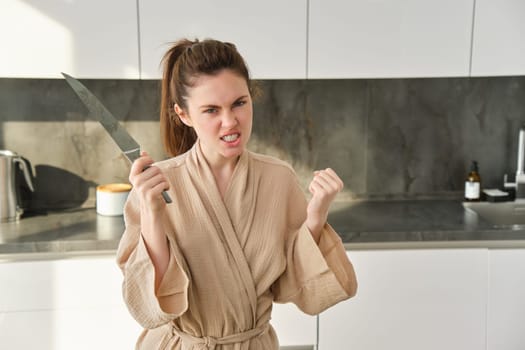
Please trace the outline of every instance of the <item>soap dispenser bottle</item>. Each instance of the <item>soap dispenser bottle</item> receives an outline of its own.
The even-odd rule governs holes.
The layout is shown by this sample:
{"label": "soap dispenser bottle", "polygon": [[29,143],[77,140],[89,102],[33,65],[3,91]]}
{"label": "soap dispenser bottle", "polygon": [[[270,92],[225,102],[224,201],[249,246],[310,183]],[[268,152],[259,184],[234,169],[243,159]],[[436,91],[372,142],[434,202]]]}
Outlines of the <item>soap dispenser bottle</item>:
{"label": "soap dispenser bottle", "polygon": [[472,161],[470,171],[466,179],[465,184],[465,190],[464,197],[466,201],[480,201],[481,197],[481,178],[479,174],[478,164],[477,161]]}

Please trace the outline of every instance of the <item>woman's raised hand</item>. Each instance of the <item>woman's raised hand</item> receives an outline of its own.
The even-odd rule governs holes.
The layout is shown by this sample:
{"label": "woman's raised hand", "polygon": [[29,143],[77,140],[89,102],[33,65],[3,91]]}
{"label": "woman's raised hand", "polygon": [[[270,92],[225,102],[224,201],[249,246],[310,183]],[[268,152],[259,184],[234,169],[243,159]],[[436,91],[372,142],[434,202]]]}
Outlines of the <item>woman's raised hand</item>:
{"label": "woman's raised hand", "polygon": [[169,189],[169,183],[158,167],[152,165],[154,160],[144,151],[141,152],[141,157],[134,161],[131,168],[129,178],[130,183],[132,184],[140,198],[142,210],[148,210],[151,212],[155,212],[165,207],[166,204],[161,194],[165,190]]}
{"label": "woman's raised hand", "polygon": [[307,208],[307,225],[317,242],[321,231],[327,220],[328,212],[330,205],[338,193],[342,190],[344,186],[343,182],[331,167],[326,169],[314,172],[314,177],[309,186],[309,190],[312,196]]}

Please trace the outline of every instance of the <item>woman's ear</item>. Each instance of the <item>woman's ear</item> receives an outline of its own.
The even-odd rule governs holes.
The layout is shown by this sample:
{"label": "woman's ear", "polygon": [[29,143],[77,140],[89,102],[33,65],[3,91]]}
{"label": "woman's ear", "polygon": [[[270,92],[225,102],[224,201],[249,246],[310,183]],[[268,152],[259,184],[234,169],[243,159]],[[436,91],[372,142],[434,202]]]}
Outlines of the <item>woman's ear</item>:
{"label": "woman's ear", "polygon": [[190,127],[192,127],[191,119],[189,117],[183,109],[177,104],[175,104],[174,107],[175,112],[183,123],[187,126]]}

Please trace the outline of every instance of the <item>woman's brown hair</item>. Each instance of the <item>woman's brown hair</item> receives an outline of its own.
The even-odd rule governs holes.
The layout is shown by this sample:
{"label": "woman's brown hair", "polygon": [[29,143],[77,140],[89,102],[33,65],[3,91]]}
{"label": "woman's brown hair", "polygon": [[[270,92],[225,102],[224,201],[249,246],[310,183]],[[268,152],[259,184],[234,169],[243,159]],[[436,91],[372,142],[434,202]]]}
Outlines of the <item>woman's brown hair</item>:
{"label": "woman's brown hair", "polygon": [[251,92],[251,81],[246,63],[233,44],[210,39],[191,41],[187,39],[181,39],[173,44],[171,48],[167,51],[162,60],[163,68],[163,76],[161,88],[160,124],[163,141],[166,152],[172,157],[183,153],[190,149],[195,143],[197,136],[193,129],[185,125],[176,114],[174,110],[175,103],[187,112],[187,106],[185,98],[188,94],[187,89],[193,86],[196,79],[202,75],[214,75],[224,69],[229,69],[238,74],[246,80],[248,86]]}

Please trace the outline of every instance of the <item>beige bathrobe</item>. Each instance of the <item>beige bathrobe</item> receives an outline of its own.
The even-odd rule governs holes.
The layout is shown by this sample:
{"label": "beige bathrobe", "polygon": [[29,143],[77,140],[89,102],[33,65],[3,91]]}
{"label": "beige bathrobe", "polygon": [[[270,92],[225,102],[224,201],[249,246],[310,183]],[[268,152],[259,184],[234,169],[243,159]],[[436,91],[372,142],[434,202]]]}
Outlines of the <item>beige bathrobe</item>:
{"label": "beige bathrobe", "polygon": [[195,146],[185,154],[156,164],[170,181],[169,194],[174,202],[167,205],[167,217],[164,226],[171,253],[169,265],[157,291],[154,286],[155,272],[141,235],[138,197],[132,190],[125,208],[126,229],[118,248],[117,261],[124,274],[123,296],[131,314],[145,329],[137,341],[137,349],[175,349],[274,350],[279,348],[274,330],[269,324],[273,302],[281,303],[292,302],[307,314],[316,314],[354,294],[356,289],[356,278],[340,238],[327,223],[317,246],[305,224],[307,202],[292,168],[281,160],[246,151],[241,155],[223,199],[220,194],[212,173],[197,142]]}

